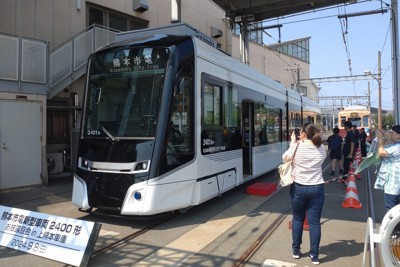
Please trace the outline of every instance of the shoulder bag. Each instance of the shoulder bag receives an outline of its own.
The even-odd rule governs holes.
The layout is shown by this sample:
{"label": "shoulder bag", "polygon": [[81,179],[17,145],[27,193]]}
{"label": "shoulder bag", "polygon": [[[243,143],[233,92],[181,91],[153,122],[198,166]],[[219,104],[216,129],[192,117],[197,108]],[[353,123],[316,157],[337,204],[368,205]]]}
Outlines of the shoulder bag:
{"label": "shoulder bag", "polygon": [[294,166],[293,165],[293,161],[299,145],[299,143],[298,143],[294,152],[291,160],[282,164],[278,166],[278,171],[280,178],[280,185],[283,187],[288,186],[292,184],[294,180],[294,178],[292,175],[293,170]]}

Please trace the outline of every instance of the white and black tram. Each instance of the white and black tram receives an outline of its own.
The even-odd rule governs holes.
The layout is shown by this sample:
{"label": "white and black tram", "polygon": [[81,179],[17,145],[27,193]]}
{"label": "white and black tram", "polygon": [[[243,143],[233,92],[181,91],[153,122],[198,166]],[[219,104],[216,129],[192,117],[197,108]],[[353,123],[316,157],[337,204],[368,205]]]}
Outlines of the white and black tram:
{"label": "white and black tram", "polygon": [[84,107],[78,153],[78,161],[74,178],[72,202],[83,210],[99,209],[114,210],[123,215],[149,215],[176,210],[181,210],[202,203],[254,178],[275,169],[281,161],[281,155],[287,148],[291,130],[302,125],[304,108],[309,106],[315,117],[319,116],[319,106],[310,101],[305,105],[301,96],[230,57],[198,39],[191,36],[176,36],[159,35],[151,37],[118,42],[92,54],[88,62]]}

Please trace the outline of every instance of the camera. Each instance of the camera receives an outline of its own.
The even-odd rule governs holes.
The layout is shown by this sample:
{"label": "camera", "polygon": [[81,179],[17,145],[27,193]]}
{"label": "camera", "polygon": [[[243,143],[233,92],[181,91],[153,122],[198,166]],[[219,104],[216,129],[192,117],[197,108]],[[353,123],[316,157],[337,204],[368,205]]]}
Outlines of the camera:
{"label": "camera", "polygon": [[296,138],[296,140],[299,140],[300,138],[300,129],[299,128],[295,128],[294,130]]}

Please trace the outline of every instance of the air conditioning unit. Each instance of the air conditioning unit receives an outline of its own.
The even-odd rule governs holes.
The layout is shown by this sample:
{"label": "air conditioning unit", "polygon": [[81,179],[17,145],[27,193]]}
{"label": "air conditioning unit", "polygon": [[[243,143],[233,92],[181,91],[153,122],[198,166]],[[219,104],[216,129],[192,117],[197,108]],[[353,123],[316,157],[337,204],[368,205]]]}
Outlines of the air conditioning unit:
{"label": "air conditioning unit", "polygon": [[62,173],[64,169],[63,154],[64,153],[48,153],[47,156],[47,162],[48,174],[55,174]]}
{"label": "air conditioning unit", "polygon": [[149,5],[148,0],[133,0],[132,2],[132,6],[133,10],[138,12],[142,13],[148,10],[149,9]]}

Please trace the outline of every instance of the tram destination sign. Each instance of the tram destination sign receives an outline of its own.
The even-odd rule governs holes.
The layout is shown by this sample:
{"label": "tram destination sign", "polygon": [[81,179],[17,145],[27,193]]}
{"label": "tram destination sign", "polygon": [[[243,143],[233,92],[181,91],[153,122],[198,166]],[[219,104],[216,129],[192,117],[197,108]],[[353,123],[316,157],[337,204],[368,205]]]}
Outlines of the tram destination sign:
{"label": "tram destination sign", "polygon": [[10,207],[0,205],[0,245],[5,247],[47,258],[53,260],[76,266],[86,266],[102,225],[98,223],[63,217]]}

